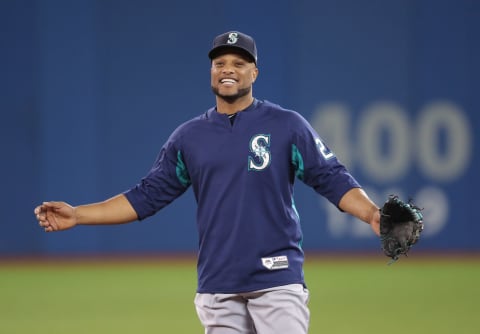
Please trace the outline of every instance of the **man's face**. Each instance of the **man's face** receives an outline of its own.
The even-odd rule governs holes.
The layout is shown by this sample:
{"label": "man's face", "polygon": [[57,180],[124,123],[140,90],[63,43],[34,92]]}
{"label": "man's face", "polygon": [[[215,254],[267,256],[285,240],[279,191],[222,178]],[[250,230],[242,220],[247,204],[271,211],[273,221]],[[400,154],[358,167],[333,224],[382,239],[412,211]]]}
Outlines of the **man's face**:
{"label": "man's face", "polygon": [[249,61],[240,55],[233,53],[229,53],[218,56],[212,60],[211,73],[211,83],[212,91],[219,97],[230,103],[234,102],[239,98],[248,95],[251,91],[252,85],[258,74],[258,70],[255,63]]}

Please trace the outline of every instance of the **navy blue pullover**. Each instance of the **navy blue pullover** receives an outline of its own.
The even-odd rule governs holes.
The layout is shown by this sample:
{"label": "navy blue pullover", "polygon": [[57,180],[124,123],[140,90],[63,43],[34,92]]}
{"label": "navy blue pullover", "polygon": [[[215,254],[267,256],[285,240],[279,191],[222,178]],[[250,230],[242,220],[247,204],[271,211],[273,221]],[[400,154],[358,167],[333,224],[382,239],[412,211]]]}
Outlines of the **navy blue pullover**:
{"label": "navy blue pullover", "polygon": [[133,188],[124,193],[141,220],[156,213],[186,191],[191,185],[197,202],[197,224],[199,236],[198,273],[198,293],[236,293],[252,291],[294,283],[304,284],[303,267],[302,233],[299,216],[294,203],[294,182],[297,177],[336,206],[347,191],[360,186],[323,142],[305,119],[298,113],[268,102],[255,100],[251,106],[238,113],[232,126],[227,115],[218,113],[215,108],[179,126],[171,135],[162,148],[150,172]]}

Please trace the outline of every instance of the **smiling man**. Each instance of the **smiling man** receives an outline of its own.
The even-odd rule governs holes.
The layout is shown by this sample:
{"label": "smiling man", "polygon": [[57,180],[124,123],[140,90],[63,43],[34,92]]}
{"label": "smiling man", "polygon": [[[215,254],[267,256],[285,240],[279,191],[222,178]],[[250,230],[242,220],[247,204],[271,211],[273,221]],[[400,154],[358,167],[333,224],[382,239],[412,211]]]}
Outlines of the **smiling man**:
{"label": "smiling man", "polygon": [[212,90],[217,97],[217,111],[221,113],[232,114],[250,105],[253,101],[252,86],[258,75],[258,69],[256,65],[257,57],[257,51],[253,39],[248,36],[238,32],[229,32],[216,37],[214,41],[214,48],[209,52],[209,56],[212,60],[211,75],[211,82]]}
{"label": "smiling man", "polygon": [[258,76],[256,44],[252,37],[237,31],[230,31],[215,37],[209,56],[211,63],[211,86],[215,96],[216,105],[197,117],[179,126],[163,146],[151,170],[136,186],[114,197],[101,202],[74,207],[64,202],[44,202],[33,210],[40,226],[47,232],[64,230],[78,225],[119,224],[144,219],[156,213],[181,195],[191,186],[197,202],[197,223],[199,238],[198,269],[198,286],[195,301],[197,312],[207,334],[307,334],[310,316],[307,304],[309,296],[303,273],[304,253],[302,249],[303,235],[293,196],[294,182],[298,178],[340,209],[371,225],[374,233],[378,235],[380,216],[378,208],[310,125],[299,113],[253,97],[252,87]]}

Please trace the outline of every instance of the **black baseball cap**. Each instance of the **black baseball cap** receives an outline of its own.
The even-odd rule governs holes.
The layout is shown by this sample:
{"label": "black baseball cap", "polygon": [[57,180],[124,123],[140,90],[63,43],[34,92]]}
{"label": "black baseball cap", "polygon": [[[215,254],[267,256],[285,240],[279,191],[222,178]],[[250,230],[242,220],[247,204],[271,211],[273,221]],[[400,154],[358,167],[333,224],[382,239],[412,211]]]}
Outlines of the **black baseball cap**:
{"label": "black baseball cap", "polygon": [[222,54],[223,54],[229,51],[238,51],[243,54],[244,54],[254,62],[257,63],[257,50],[256,45],[254,39],[250,36],[240,32],[236,31],[230,31],[219,35],[215,38],[213,42],[213,46],[208,55],[211,60]]}

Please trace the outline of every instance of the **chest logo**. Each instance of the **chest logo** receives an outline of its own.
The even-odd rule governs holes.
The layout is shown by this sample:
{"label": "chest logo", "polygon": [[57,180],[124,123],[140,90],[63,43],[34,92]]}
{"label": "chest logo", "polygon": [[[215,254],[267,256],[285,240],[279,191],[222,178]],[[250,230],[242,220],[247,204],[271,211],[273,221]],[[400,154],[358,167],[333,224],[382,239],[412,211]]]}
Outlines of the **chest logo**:
{"label": "chest logo", "polygon": [[270,134],[257,134],[252,137],[250,141],[249,148],[251,154],[248,159],[248,170],[259,171],[263,170],[269,166],[271,162],[270,141]]}

